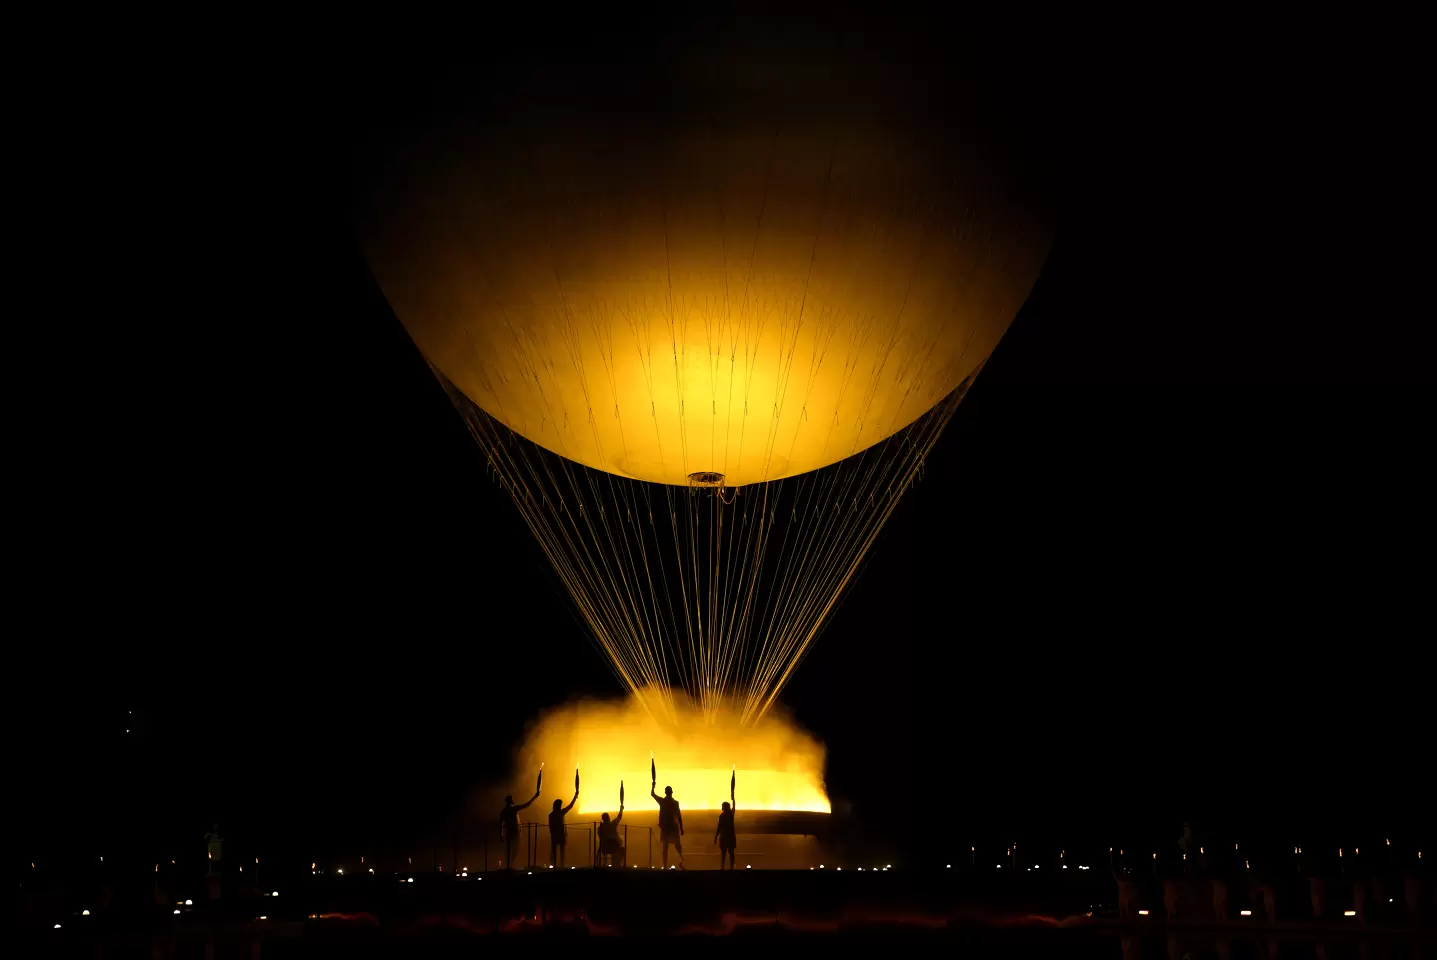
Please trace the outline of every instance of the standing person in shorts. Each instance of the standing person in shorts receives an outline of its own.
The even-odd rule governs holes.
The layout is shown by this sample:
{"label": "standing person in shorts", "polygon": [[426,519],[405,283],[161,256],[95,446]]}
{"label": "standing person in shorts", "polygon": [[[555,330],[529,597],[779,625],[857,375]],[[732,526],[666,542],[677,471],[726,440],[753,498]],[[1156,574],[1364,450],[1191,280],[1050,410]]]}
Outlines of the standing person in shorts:
{"label": "standing person in shorts", "polygon": [[661,836],[662,856],[663,868],[668,869],[668,848],[672,844],[678,853],[680,869],[684,868],[681,838],[684,832],[680,807],[678,802],[672,797],[672,786],[666,786],[663,798],[657,795],[655,787],[651,783],[651,795],[659,805],[659,824]]}

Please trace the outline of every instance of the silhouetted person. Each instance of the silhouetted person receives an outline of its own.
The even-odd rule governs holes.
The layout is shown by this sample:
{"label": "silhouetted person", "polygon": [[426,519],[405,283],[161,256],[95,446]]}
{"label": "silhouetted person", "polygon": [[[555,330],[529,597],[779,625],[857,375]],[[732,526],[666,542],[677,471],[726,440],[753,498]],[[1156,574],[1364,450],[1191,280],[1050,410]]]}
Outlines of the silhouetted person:
{"label": "silhouetted person", "polygon": [[664,797],[659,797],[651,785],[651,795],[660,806],[659,823],[661,835],[662,859],[664,869],[668,868],[668,850],[670,843],[674,846],[679,856],[681,869],[684,863],[681,839],[684,832],[679,804],[672,796],[672,786],[666,786]]}
{"label": "silhouetted person", "polygon": [[1111,870],[1117,887],[1118,899],[1118,914],[1120,919],[1127,920],[1136,920],[1140,899],[1140,888],[1131,868],[1124,865],[1114,865]]}
{"label": "silhouetted person", "polygon": [[624,866],[625,855],[623,846],[619,838],[618,825],[623,816],[624,806],[621,804],[618,814],[611,820],[607,812],[602,813],[598,829],[599,845],[599,855],[602,861],[606,862],[610,865]]}
{"label": "silhouetted person", "polygon": [[505,850],[505,857],[503,865],[506,869],[512,869],[513,846],[519,831],[519,812],[529,807],[540,796],[537,789],[535,795],[528,801],[522,804],[514,804],[512,795],[506,795],[505,804],[499,815],[501,834]]}
{"label": "silhouetted person", "polygon": [[222,849],[223,839],[217,824],[213,824],[211,831],[206,832],[207,856],[208,866],[210,874],[216,872],[222,858]]}
{"label": "silhouetted person", "polygon": [[568,806],[563,806],[561,800],[556,799],[549,815],[549,827],[551,842],[551,850],[550,865],[558,868],[563,868],[566,843],[566,830],[564,822],[564,817],[576,804],[579,793],[576,788],[576,793]]}
{"label": "silhouetted person", "polygon": [[735,811],[729,802],[723,802],[715,833],[715,842],[719,847],[721,856],[720,869],[725,869],[725,861],[729,870],[734,869],[734,864],[736,844],[735,819]]}
{"label": "silhouetted person", "polygon": [[1325,913],[1326,902],[1325,895],[1325,864],[1317,852],[1299,852],[1298,857],[1298,870],[1306,878],[1313,919],[1322,919]]}

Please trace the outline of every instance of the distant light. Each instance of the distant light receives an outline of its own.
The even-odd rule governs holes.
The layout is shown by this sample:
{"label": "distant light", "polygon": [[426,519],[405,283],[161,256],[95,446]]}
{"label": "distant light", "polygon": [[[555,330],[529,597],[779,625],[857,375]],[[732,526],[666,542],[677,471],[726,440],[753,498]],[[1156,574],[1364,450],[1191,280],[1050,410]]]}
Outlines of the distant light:
{"label": "distant light", "polygon": [[946,867],[947,869],[951,869],[951,863],[949,864],[947,864]]}
{"label": "distant light", "polygon": [[372,875],[374,874],[374,872],[373,868],[369,868],[368,872]]}
{"label": "distant light", "polygon": [[824,869],[824,864],[820,864],[819,867],[819,869]]}
{"label": "distant light", "polygon": [[193,901],[191,899],[187,899],[183,902],[185,906],[191,906],[193,905]]}
{"label": "distant light", "polygon": [[53,928],[59,930],[57,929],[61,929],[61,924],[57,923],[55,923]]}
{"label": "distant light", "polygon": [[997,869],[1002,869],[1002,865],[1000,864],[996,864],[995,867]]}
{"label": "distant light", "polygon": [[337,872],[339,875],[343,875],[344,871],[343,872],[343,868],[338,868]]}
{"label": "distant light", "polygon": [[271,896],[275,897],[279,896],[279,892],[276,890],[271,893]]}
{"label": "distant light", "polygon": [[182,912],[178,909],[176,909],[172,912],[176,915],[178,915]]}
{"label": "distant light", "polygon": [[87,909],[83,910],[82,909],[81,915],[84,916],[89,916],[91,912]]}
{"label": "distant light", "polygon": [[750,865],[746,865],[746,869],[751,869],[751,863]]}
{"label": "distant light", "polygon": [[1033,869],[1039,869],[1040,865],[1035,865]]}
{"label": "distant light", "polygon": [[1239,911],[1241,916],[1251,916],[1253,911],[1247,909]]}
{"label": "distant light", "polygon": [[886,864],[884,867],[885,870],[891,868],[891,864]]}
{"label": "distant light", "polygon": [[1067,865],[1065,863],[1062,867],[1062,869],[1067,869]]}
{"label": "distant light", "polygon": [[1140,909],[1137,913],[1141,916],[1145,916],[1149,915],[1149,911],[1146,909]]}
{"label": "distant light", "polygon": [[[528,871],[526,875],[530,875],[531,876],[533,875],[532,871]],[[411,881],[412,883],[412,879],[411,877]]]}
{"label": "distant light", "polygon": [[412,877],[409,877],[406,882],[411,883],[415,882],[414,881]]}
{"label": "distant light", "polygon": [[257,918],[257,919],[262,920],[266,920],[268,919],[267,915],[262,915]]}
{"label": "distant light", "polygon": [[1358,913],[1354,910],[1345,910],[1343,914],[1346,917],[1355,917]]}
{"label": "distant light", "polygon": [[836,870],[841,871],[841,865],[840,867],[836,867]]}

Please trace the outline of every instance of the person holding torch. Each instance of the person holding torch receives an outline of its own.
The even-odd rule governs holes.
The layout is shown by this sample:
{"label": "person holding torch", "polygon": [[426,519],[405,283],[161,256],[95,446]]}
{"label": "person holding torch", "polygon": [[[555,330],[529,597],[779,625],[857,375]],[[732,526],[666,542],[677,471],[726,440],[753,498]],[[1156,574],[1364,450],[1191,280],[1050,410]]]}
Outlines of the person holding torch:
{"label": "person holding torch", "polygon": [[505,850],[505,856],[502,865],[504,869],[513,869],[512,862],[514,844],[519,832],[520,824],[519,812],[527,808],[538,798],[542,783],[542,764],[534,795],[525,803],[515,805],[512,794],[505,797],[505,804],[499,815],[501,837]]}
{"label": "person holding torch", "polygon": [[684,832],[680,807],[678,801],[673,798],[672,786],[666,786],[664,796],[660,797],[656,791],[656,768],[651,755],[651,795],[659,805],[659,825],[660,829],[663,867],[668,869],[668,849],[671,844],[678,853],[680,869],[684,869],[684,863],[681,838]]}
{"label": "person holding torch", "polygon": [[566,842],[566,829],[564,821],[565,815],[572,810],[579,796],[579,773],[576,767],[575,782],[575,795],[568,806],[563,806],[561,800],[555,799],[549,818],[549,826],[551,841],[551,849],[550,866],[562,869],[564,865]]}
{"label": "person holding torch", "polygon": [[624,813],[624,787],[621,779],[619,812],[611,819],[608,812],[603,812],[598,829],[600,862],[612,866],[624,866],[625,861],[624,848],[619,836],[618,827]]}
{"label": "person holding torch", "polygon": [[719,868],[733,870],[734,866],[736,844],[735,819],[736,803],[735,799],[736,765],[731,775],[730,793],[732,801],[723,803],[716,828],[715,843],[719,846],[721,859]]}

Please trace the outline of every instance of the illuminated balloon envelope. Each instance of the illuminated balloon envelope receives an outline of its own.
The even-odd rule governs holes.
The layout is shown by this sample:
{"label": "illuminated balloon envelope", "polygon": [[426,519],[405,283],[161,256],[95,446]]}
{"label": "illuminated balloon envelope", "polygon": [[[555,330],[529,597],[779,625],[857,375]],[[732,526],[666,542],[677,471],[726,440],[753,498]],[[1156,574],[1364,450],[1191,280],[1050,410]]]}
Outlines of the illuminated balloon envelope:
{"label": "illuminated balloon envelope", "polygon": [[491,477],[509,493],[620,681],[657,714],[673,714],[668,688],[683,688],[711,714],[729,700],[749,723],[763,716],[819,633],[902,494],[921,478],[926,455],[1028,294],[1047,254],[1051,227],[1020,176],[976,127],[935,137],[877,100],[845,100],[841,111],[777,105],[765,92],[706,90],[714,105],[699,121],[612,128],[558,101],[511,128],[500,121],[421,136],[401,160],[385,168],[364,219],[365,252],[384,293],[487,454]]}

